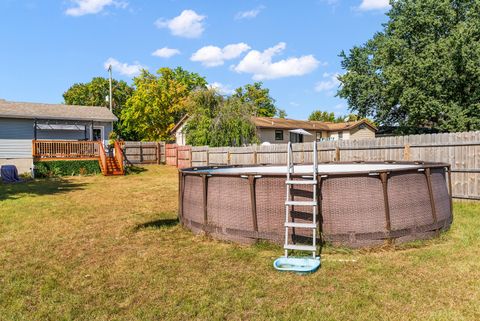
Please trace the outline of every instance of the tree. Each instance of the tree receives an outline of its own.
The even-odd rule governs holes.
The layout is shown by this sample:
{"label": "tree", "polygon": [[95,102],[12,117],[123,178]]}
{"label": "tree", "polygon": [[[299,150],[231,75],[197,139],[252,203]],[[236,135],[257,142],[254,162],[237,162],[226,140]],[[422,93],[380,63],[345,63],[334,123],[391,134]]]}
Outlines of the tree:
{"label": "tree", "polygon": [[137,77],[133,79],[135,91],[132,96],[128,99],[126,106],[122,111],[122,118],[127,129],[136,132],[141,140],[166,140],[170,138],[170,131],[174,126],[186,113],[186,104],[189,94],[194,90],[206,88],[207,83],[205,79],[197,74],[189,72],[179,67],[175,69],[162,68],[157,71],[158,77],[145,70]]}
{"label": "tree", "polygon": [[[252,104],[255,108],[254,112],[254,116],[263,117],[273,117],[281,112],[276,108],[275,104],[275,100],[270,96],[268,88],[262,88],[263,83],[259,82],[255,82],[254,84],[248,84],[243,87],[237,88],[232,96],[239,99],[243,103]],[[285,115],[282,112],[281,115]]]}
{"label": "tree", "polygon": [[[76,83],[66,90],[63,95],[65,104],[73,105],[94,106],[98,106],[109,107],[109,102],[105,99],[109,94],[109,78],[95,77],[90,82],[84,83]],[[130,139],[131,135],[122,128],[121,110],[125,107],[126,102],[133,92],[133,88],[128,85],[125,81],[119,81],[112,78],[112,101],[113,113],[119,118],[119,122],[116,122],[114,126],[114,131],[121,137]]]}
{"label": "tree", "polygon": [[308,120],[313,121],[333,122],[335,121],[335,115],[333,112],[329,112],[331,113],[324,111],[316,110],[312,112],[308,118]]}
{"label": "tree", "polygon": [[189,117],[184,129],[185,131],[187,144],[197,146],[201,145],[218,146],[241,146],[249,144],[258,143],[256,128],[252,121],[252,116],[254,115],[256,107],[251,103],[247,102],[243,102],[240,98],[231,96],[232,97],[225,98],[213,89],[201,90],[192,92],[187,102],[187,108]]}
{"label": "tree", "polygon": [[287,114],[285,110],[283,109],[277,109],[277,112],[278,118],[286,118],[287,116]]}
{"label": "tree", "polygon": [[221,106],[224,102],[224,98],[213,89],[208,89],[204,90],[199,90],[191,93],[186,105],[189,117],[184,128],[186,135],[186,144],[196,146],[209,145],[212,139],[213,122],[218,113]]}
{"label": "tree", "polygon": [[252,116],[257,110],[256,106],[248,102],[243,102],[239,97],[230,97],[221,105],[213,122],[212,132],[210,146],[242,146],[250,144],[254,144],[259,142],[256,132],[256,128],[252,120]]}
{"label": "tree", "polygon": [[427,129],[433,131],[456,131],[480,129],[480,0],[398,0],[391,2],[392,7],[388,14],[389,20],[384,26],[384,30],[378,33],[363,45],[352,48],[349,53],[341,52],[342,66],[347,72],[338,78],[343,83],[337,95],[348,100],[350,110],[357,112],[360,117],[372,116],[378,124],[389,126],[398,126],[398,131],[404,133],[413,133]]}

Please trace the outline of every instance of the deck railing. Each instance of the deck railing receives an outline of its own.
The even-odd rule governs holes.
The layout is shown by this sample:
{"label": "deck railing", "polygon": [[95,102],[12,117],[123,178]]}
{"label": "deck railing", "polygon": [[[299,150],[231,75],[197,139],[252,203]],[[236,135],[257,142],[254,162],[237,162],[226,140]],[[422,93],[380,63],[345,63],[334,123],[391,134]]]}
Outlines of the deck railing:
{"label": "deck railing", "polygon": [[102,143],[100,143],[99,145],[98,143],[99,149],[99,160],[101,164],[101,169],[103,174],[106,175],[107,173],[107,160],[105,151],[104,147]]}
{"label": "deck railing", "polygon": [[32,140],[32,154],[34,158],[47,159],[78,159],[99,158],[101,154],[100,149],[101,144],[96,141],[65,141],[43,140]]}
{"label": "deck railing", "polygon": [[118,165],[119,166],[122,173],[124,173],[124,157],[122,148],[121,144],[117,141],[115,141],[114,144],[114,156]]}

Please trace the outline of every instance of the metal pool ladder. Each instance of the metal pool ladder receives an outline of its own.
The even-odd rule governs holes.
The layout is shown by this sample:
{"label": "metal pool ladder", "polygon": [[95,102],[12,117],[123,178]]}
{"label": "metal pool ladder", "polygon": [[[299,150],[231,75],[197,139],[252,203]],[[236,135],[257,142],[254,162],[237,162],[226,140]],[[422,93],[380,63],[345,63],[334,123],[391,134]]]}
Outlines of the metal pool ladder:
{"label": "metal pool ladder", "polygon": [[[318,163],[317,144],[314,140],[313,145],[313,164],[311,174],[302,176],[302,179],[297,180],[293,180],[291,176],[294,172],[293,151],[291,142],[288,143],[286,191],[285,212],[285,241],[284,246],[285,254],[284,258],[288,258],[288,254],[289,250],[305,251],[312,252],[313,259],[316,259],[317,248],[316,244],[317,232],[318,198],[317,193],[318,183],[317,179],[318,169]],[[289,228],[311,229],[312,233],[312,245],[305,245],[289,244]],[[291,212],[293,206],[312,206],[312,221],[307,223],[297,223],[291,221]],[[298,201],[292,200],[291,187],[296,185],[313,185],[312,201]]]}

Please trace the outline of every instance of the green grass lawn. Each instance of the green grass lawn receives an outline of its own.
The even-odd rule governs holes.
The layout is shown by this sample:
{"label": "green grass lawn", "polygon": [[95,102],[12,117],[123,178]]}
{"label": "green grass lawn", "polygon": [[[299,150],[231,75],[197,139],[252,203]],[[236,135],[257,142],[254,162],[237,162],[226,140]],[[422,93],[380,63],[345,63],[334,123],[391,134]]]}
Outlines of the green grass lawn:
{"label": "green grass lawn", "polygon": [[480,203],[455,203],[453,228],[436,240],[414,243],[394,248],[360,251],[324,248],[322,267],[317,273],[307,276],[276,272],[272,266],[273,259],[283,254],[280,247],[264,244],[244,246],[221,242],[194,235],[177,224],[177,174],[174,168],[162,166],[149,166],[146,171],[124,177],[110,177],[96,176],[34,181],[16,185],[0,185],[0,320],[181,320],[192,319],[215,320],[225,319],[234,320],[273,319],[290,320],[480,320]]}

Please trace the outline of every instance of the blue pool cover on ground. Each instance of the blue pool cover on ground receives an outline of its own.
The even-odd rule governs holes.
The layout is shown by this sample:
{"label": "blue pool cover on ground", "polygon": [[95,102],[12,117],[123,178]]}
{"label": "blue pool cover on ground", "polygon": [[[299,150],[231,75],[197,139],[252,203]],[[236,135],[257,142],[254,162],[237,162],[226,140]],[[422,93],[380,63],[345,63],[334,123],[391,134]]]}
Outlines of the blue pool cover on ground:
{"label": "blue pool cover on ground", "polygon": [[274,268],[280,271],[289,271],[299,273],[312,273],[318,270],[320,266],[320,258],[296,257],[281,257],[276,259],[273,264]]}
{"label": "blue pool cover on ground", "polygon": [[10,183],[21,182],[21,180],[18,175],[18,172],[16,166],[12,165],[4,165],[0,167],[0,174],[2,181],[6,183]]}

